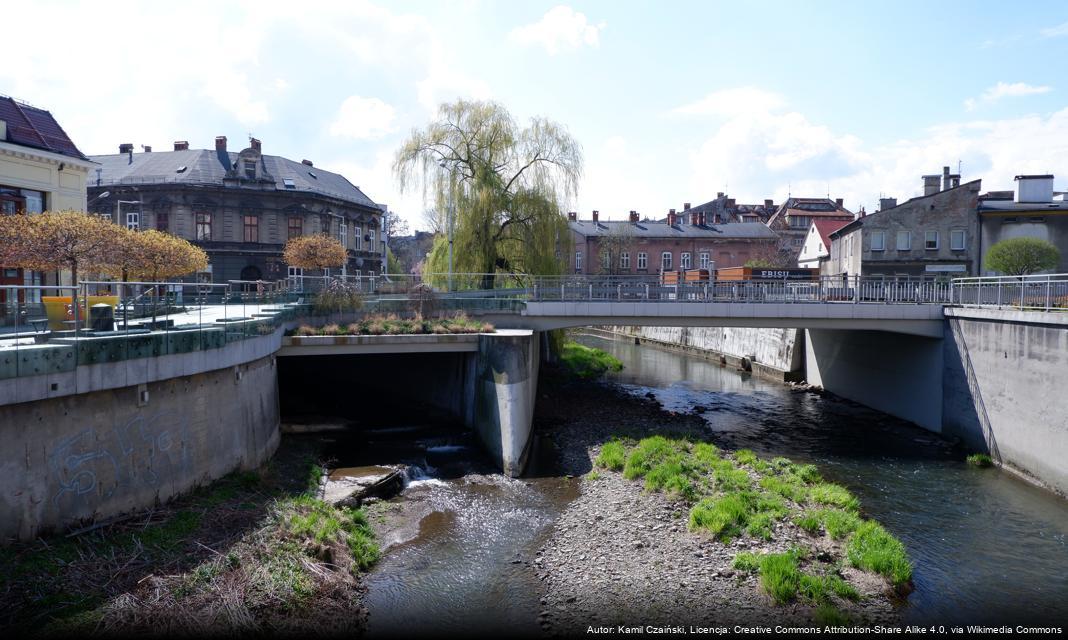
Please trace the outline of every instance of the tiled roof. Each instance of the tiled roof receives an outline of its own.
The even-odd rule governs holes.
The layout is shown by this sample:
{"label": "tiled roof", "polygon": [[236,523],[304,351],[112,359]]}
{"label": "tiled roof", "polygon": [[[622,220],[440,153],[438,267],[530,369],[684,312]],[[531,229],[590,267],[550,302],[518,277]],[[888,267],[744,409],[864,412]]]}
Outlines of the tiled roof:
{"label": "tiled roof", "polygon": [[796,215],[816,218],[823,217],[837,217],[848,216],[851,220],[854,214],[843,207],[839,207],[836,202],[827,198],[799,198],[791,197],[781,204],[778,209],[768,220],[769,227],[783,217]]}
{"label": "tiled roof", "polygon": [[629,233],[642,238],[701,238],[742,239],[775,239],[778,235],[762,223],[733,223],[701,226],[688,224],[677,224],[670,227],[666,222],[652,221],[642,221],[635,223],[627,221],[600,221],[595,223],[591,220],[584,221],[570,221],[569,225],[572,230],[584,236],[602,236],[614,233]]}
{"label": "tiled roof", "polygon": [[14,144],[43,150],[83,160],[88,160],[79,150],[50,112],[17,101],[7,96],[0,96],[0,120],[6,121],[7,141]]}
{"label": "tiled roof", "polygon": [[[101,164],[101,185],[118,184],[148,184],[165,183],[222,185],[227,173],[240,155],[236,152],[224,152],[223,157],[215,150],[191,149],[187,150],[140,153],[133,153],[131,163],[129,154],[91,156],[92,160]],[[264,172],[275,179],[275,189],[282,191],[309,192],[341,199],[368,207],[379,208],[367,195],[341,175],[282,157],[262,154]],[[293,187],[287,188],[285,180],[291,180]],[[90,175],[90,187],[96,184]]]}
{"label": "tiled roof", "polygon": [[831,246],[830,234],[844,226],[850,222],[849,220],[815,219],[811,222],[816,228],[820,236],[824,246],[828,248]]}

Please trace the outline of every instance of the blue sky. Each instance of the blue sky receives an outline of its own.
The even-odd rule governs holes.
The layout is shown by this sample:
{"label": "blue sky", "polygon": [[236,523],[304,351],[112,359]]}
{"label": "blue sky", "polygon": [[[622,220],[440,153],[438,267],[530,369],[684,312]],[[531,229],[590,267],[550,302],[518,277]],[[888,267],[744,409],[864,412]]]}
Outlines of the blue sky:
{"label": "blue sky", "polygon": [[175,139],[210,148],[216,135],[227,135],[232,148],[244,148],[249,132],[263,141],[264,151],[313,162],[341,174],[421,228],[421,194],[400,194],[389,170],[393,153],[411,129],[428,123],[438,102],[462,96],[499,101],[521,120],[539,114],[564,124],[583,147],[587,166],[578,198],[567,207],[621,219],[631,208],[652,216],[727,192],[743,203],[795,195],[844,197],[848,208],[874,210],[881,194],[909,198],[921,191],[920,175],[960,163],[964,179],[982,178],[984,190],[1011,188],[1016,173],[1054,172],[1058,189],[1068,188],[1068,89],[1062,67],[1068,56],[1068,5],[1063,2],[518,2],[289,2],[262,0],[257,2],[109,3],[24,2],[6,11],[15,24],[51,26],[8,32],[0,73],[0,91],[52,111],[85,153],[114,153],[122,141],[168,150]]}

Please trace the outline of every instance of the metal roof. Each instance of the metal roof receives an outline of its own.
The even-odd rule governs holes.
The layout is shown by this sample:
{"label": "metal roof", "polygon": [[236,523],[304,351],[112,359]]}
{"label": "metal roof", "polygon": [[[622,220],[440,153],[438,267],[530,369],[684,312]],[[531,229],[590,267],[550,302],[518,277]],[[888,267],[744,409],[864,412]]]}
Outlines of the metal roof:
{"label": "metal roof", "polygon": [[670,227],[666,222],[652,221],[631,222],[627,221],[599,221],[595,223],[591,220],[584,221],[569,221],[569,228],[585,237],[609,235],[615,233],[628,233],[638,238],[671,239],[675,238],[740,239],[776,239],[778,235],[762,223],[734,223],[706,225],[677,224]]}
{"label": "metal roof", "polygon": [[6,121],[7,141],[19,145],[43,150],[83,160],[89,160],[80,151],[52,115],[48,111],[19,102],[9,97],[0,95],[0,120]]}
{"label": "metal roof", "polygon": [[[135,153],[124,154],[89,156],[92,160],[101,164],[100,185],[125,184],[160,184],[164,183],[210,185],[222,186],[228,171],[238,159],[239,152],[199,149]],[[341,175],[279,156],[261,154],[265,173],[275,180],[275,188],[280,191],[294,192],[308,192],[341,199],[370,208],[380,208],[367,195]],[[95,179],[90,175],[90,186],[96,186]],[[291,180],[294,187],[288,187],[284,180]]]}

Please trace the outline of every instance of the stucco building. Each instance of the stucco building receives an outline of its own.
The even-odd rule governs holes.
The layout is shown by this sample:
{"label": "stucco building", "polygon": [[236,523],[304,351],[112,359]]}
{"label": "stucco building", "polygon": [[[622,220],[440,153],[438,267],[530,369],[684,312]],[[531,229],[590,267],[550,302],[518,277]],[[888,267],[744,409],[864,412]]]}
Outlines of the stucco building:
{"label": "stucco building", "polygon": [[823,275],[958,277],[977,274],[978,268],[978,226],[976,212],[981,183],[979,179],[961,185],[959,176],[950,174],[947,166],[942,176],[935,175],[923,176],[925,194],[897,205],[892,199],[886,199],[880,211],[861,217],[830,233],[831,246],[829,259],[822,266]]}
{"label": "stucco building", "polygon": [[569,273],[635,275],[656,274],[663,271],[696,268],[713,269],[744,265],[751,258],[760,256],[777,245],[778,236],[762,223],[709,224],[698,215],[684,225],[672,211],[665,221],[640,220],[637,213],[632,211],[627,221],[601,221],[598,212],[594,211],[591,220],[579,220],[574,212],[568,214],[574,249],[566,261]]}
{"label": "stucco building", "polygon": [[341,175],[314,166],[310,160],[298,161],[262,153],[262,143],[254,137],[243,151],[229,151],[226,136],[218,136],[213,149],[190,149],[187,141],[175,141],[173,151],[153,151],[149,146],[136,153],[132,144],[120,145],[118,154],[91,156],[101,167],[89,180],[90,210],[132,228],[165,230],[201,246],[209,256],[209,271],[197,275],[201,280],[219,282],[238,280],[277,280],[304,273],[288,266],[282,261],[282,250],[288,238],[321,232],[337,238],[348,250],[348,260],[343,270],[347,275],[373,275],[381,272],[385,253],[381,235],[383,208]]}
{"label": "stucco building", "polygon": [[786,201],[779,205],[767,220],[767,226],[776,232],[781,239],[780,249],[792,258],[791,262],[796,261],[801,252],[813,221],[822,220],[849,222],[855,219],[854,214],[843,206],[843,199],[789,197]]}
{"label": "stucco building", "polygon": [[798,258],[798,268],[804,268],[817,269],[821,268],[821,264],[829,258],[831,245],[830,234],[849,223],[845,220],[823,219],[817,219],[812,221],[807,235]]}
{"label": "stucco building", "polygon": [[1060,262],[1053,271],[1057,273],[1068,273],[1068,193],[1054,191],[1054,175],[1020,175],[1015,177],[1016,191],[992,192],[979,197],[978,212],[980,230],[977,254],[981,260],[980,275],[999,275],[985,265],[985,254],[993,244],[1005,239],[1021,237],[1031,237],[1049,241],[1060,250]]}
{"label": "stucco building", "polygon": [[[86,180],[90,169],[95,166],[76,146],[49,111],[25,104],[6,96],[0,96],[0,215],[34,214],[49,210],[86,210]],[[17,269],[0,266],[0,285],[56,285],[57,274]],[[32,290],[21,294],[26,302],[39,302],[40,292]],[[0,290],[0,302],[7,302],[8,296]]]}

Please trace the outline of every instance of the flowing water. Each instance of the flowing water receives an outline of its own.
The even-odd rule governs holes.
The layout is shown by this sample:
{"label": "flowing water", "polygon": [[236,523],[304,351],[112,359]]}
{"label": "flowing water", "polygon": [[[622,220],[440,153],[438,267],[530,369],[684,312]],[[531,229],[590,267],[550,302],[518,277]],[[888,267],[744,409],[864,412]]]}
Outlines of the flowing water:
{"label": "flowing water", "polygon": [[[848,487],[861,499],[866,516],[879,520],[904,542],[915,565],[915,590],[903,605],[905,622],[923,624],[1068,622],[1068,502],[999,471],[974,469],[963,462],[966,451],[917,427],[848,402],[800,391],[723,368],[704,359],[590,336],[580,341],[612,352],[626,367],[611,379],[636,396],[654,395],[669,411],[690,412],[696,404],[704,407],[710,440],[728,448],[748,448],[768,456],[782,456],[816,464],[825,476]],[[439,421],[433,425],[365,431],[357,436],[339,435],[330,450],[341,467],[400,463],[409,466],[410,483],[396,502],[403,507],[405,525],[384,541],[383,560],[366,576],[369,634],[381,636],[423,632],[479,634],[506,629],[516,634],[538,634],[539,583],[528,561],[568,502],[576,495],[578,483],[558,475],[536,439],[531,477],[513,481],[496,474],[468,431]]]}

